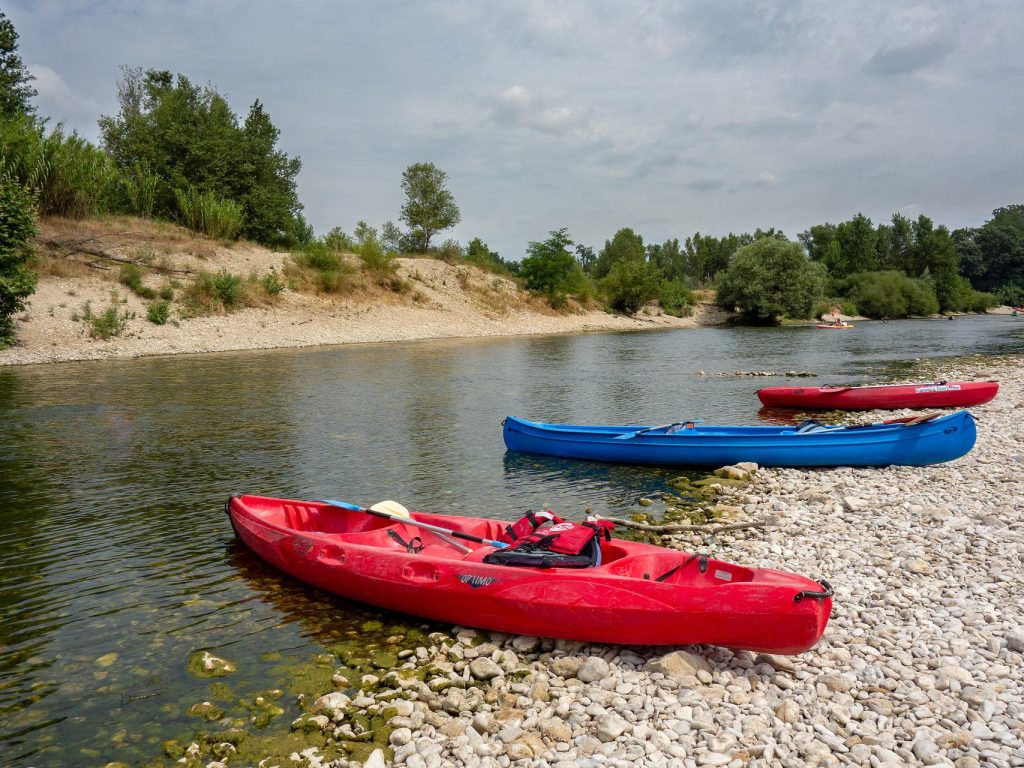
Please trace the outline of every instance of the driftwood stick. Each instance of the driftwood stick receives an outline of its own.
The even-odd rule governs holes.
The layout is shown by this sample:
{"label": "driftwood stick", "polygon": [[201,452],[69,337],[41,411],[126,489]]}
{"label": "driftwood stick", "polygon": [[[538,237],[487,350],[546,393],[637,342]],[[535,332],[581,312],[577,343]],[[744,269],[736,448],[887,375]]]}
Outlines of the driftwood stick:
{"label": "driftwood stick", "polygon": [[37,242],[43,245],[65,251],[68,256],[79,253],[119,263],[130,264],[165,273],[171,273],[188,275],[193,274],[194,270],[173,268],[157,265],[153,265],[140,261],[114,255],[105,250],[87,247],[81,244],[89,241],[66,242],[50,238],[38,238]]}
{"label": "driftwood stick", "polygon": [[621,526],[643,531],[657,533],[684,533],[688,532],[717,534],[718,533],[754,528],[764,528],[770,524],[764,520],[740,523],[722,524],[683,524],[679,523],[651,524],[637,522],[625,519],[595,515],[599,519],[607,520]]}

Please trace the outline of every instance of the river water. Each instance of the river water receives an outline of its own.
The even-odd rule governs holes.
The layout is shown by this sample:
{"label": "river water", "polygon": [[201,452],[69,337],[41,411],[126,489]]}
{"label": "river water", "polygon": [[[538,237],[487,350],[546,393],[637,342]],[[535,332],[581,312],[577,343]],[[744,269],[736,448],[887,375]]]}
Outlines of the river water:
{"label": "river water", "polygon": [[[622,513],[673,476],[671,471],[505,455],[499,422],[509,413],[536,420],[588,423],[664,423],[690,417],[737,425],[763,419],[754,390],[788,379],[718,377],[739,370],[814,371],[814,384],[876,381],[916,358],[1024,352],[1024,320],[996,316],[862,324],[853,330],[823,331],[812,328],[716,329],[431,342],[12,367],[0,372],[0,766],[98,766],[117,759],[131,765],[171,765],[159,746],[164,739],[187,738],[204,724],[184,711],[203,699],[240,700],[275,686],[296,693],[295,666],[378,619],[387,627],[403,620],[304,588],[262,565],[234,543],[222,504],[237,491],[303,498],[337,498],[367,504],[391,497],[411,508],[507,518],[544,505],[574,517],[588,505],[600,513]],[[239,664],[226,692],[191,676],[186,668],[189,653],[206,648]],[[268,727],[287,733],[291,710]]]}

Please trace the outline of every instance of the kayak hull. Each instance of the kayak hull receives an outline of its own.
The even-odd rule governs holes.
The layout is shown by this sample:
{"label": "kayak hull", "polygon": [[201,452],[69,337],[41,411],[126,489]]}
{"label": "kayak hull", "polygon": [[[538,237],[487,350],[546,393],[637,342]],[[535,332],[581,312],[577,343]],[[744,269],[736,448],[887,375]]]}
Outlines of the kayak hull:
{"label": "kayak hull", "polygon": [[504,440],[508,450],[567,458],[634,464],[719,467],[744,461],[755,462],[761,466],[803,467],[925,465],[949,461],[965,454],[975,445],[976,429],[972,416],[965,410],[915,424],[897,423],[847,427],[820,427],[812,431],[798,432],[796,427],[762,426],[706,426],[693,424],[674,432],[663,427],[562,425],[531,422],[510,416],[502,423]]}
{"label": "kayak hull", "polygon": [[[226,508],[237,537],[258,556],[290,576],[334,594],[414,616],[511,633],[605,643],[641,645],[674,645],[702,643],[782,654],[799,653],[812,647],[823,634],[831,610],[830,587],[806,577],[774,570],[752,568],[636,542],[615,539],[602,543],[602,565],[590,569],[522,568],[482,563],[482,557],[493,549],[476,543],[468,555],[432,534],[404,522],[392,521],[322,503],[243,495],[230,498]],[[413,512],[413,519],[491,539],[502,535],[501,521]],[[412,554],[387,534],[390,528],[406,541],[420,535],[425,548]]]}
{"label": "kayak hull", "polygon": [[928,383],[851,387],[768,387],[758,390],[757,396],[765,406],[821,410],[861,410],[917,408],[967,407],[983,404],[992,400],[998,392],[999,384],[995,381],[971,382],[952,381]]}

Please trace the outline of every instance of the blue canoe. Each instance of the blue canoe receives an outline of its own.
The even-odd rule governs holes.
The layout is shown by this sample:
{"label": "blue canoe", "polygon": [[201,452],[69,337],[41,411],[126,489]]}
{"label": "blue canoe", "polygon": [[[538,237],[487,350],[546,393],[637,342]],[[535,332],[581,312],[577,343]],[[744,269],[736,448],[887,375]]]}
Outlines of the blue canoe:
{"label": "blue canoe", "polygon": [[505,446],[511,451],[619,463],[684,466],[723,466],[749,460],[763,466],[800,467],[927,465],[953,460],[969,452],[977,439],[974,418],[965,410],[943,415],[931,414],[869,425],[833,426],[811,422],[798,426],[707,426],[691,421],[654,427],[636,426],[597,426],[536,423],[509,416],[503,421]]}

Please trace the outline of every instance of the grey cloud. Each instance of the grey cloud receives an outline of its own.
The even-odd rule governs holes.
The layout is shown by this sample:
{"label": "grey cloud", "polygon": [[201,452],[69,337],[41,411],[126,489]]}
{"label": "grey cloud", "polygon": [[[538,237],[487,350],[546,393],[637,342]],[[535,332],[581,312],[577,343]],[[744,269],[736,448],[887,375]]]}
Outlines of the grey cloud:
{"label": "grey cloud", "polygon": [[946,39],[937,39],[920,42],[893,46],[886,45],[879,48],[863,67],[866,72],[883,75],[902,75],[915,73],[941,60],[951,53],[956,46],[956,42]]}

